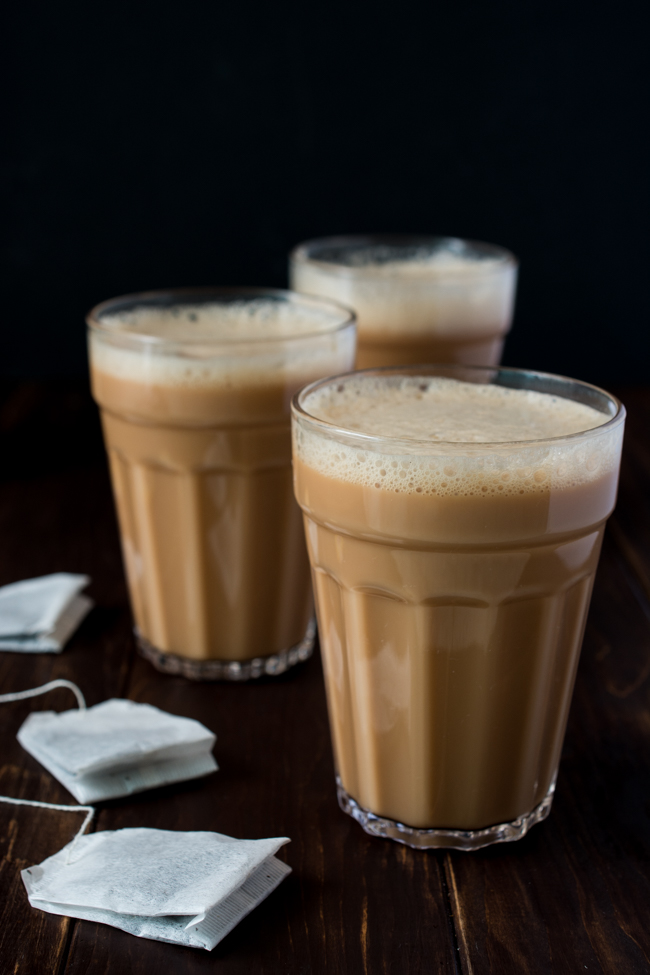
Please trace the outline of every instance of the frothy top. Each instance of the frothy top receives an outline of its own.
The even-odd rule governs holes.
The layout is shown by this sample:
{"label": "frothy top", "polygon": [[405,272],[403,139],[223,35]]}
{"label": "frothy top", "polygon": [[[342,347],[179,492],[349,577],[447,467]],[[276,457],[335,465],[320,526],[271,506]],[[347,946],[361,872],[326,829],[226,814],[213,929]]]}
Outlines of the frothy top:
{"label": "frothy top", "polygon": [[352,238],[328,239],[306,243],[298,247],[291,258],[297,263],[307,261],[327,265],[344,273],[346,269],[384,276],[424,274],[431,275],[451,273],[472,274],[483,271],[493,271],[504,264],[513,263],[513,258],[508,252],[491,245],[476,244],[457,238],[438,237],[427,240],[417,240],[401,242],[385,242]]}
{"label": "frothy top", "polygon": [[300,292],[332,298],[354,309],[358,315],[360,335],[368,338],[392,334],[420,336],[429,333],[443,336],[499,333],[507,330],[511,322],[517,271],[516,262],[507,252],[487,247],[483,249],[453,238],[440,238],[429,243],[407,246],[343,243],[329,247],[304,245],[293,252],[291,260],[291,286]]}
{"label": "frothy top", "polygon": [[[545,393],[488,384],[478,384],[441,377],[366,374],[360,373],[317,388],[300,400],[307,414],[350,433],[323,428],[297,417],[294,423],[294,449],[298,458],[319,472],[338,479],[390,491],[445,495],[517,494],[548,491],[550,487],[573,486],[599,477],[617,466],[623,426],[609,427],[599,436],[596,431],[611,417],[583,404]],[[593,435],[566,440],[560,438],[594,430]],[[379,438],[375,441],[355,440],[358,434]]]}
{"label": "frothy top", "polygon": [[566,436],[601,425],[609,418],[587,405],[543,393],[488,384],[478,384],[442,377],[400,378],[389,384],[381,377],[360,375],[358,379],[336,386],[326,386],[309,397],[304,406],[311,415],[349,430],[373,436],[424,441],[461,443],[497,443],[537,440]]}
{"label": "frothy top", "polygon": [[240,342],[280,340],[334,330],[348,318],[344,310],[328,309],[322,305],[258,298],[247,300],[235,300],[223,302],[181,303],[170,306],[138,304],[123,311],[101,314],[100,320],[103,327],[114,333],[170,342],[191,346]]}
{"label": "frothy top", "polygon": [[281,292],[279,297],[256,296],[218,300],[179,300],[178,304],[166,304],[148,299],[117,300],[99,308],[90,315],[90,357],[93,370],[121,380],[155,386],[197,388],[256,386],[284,382],[295,387],[312,379],[350,367],[354,354],[354,323],[350,312],[327,302]]}

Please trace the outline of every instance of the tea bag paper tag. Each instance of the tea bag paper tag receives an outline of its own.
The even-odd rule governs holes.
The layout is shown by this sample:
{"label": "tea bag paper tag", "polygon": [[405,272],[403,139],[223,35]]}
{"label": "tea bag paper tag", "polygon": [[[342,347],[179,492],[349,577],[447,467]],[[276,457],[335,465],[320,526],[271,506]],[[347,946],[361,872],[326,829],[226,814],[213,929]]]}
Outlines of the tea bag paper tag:
{"label": "tea bag paper tag", "polygon": [[32,755],[83,804],[120,797],[163,785],[205,776],[219,768],[211,752],[217,737],[198,721],[169,714],[152,706],[121,699],[110,699],[91,708],[61,712],[34,712],[27,717],[17,735],[19,742]]}
{"label": "tea bag paper tag", "polygon": [[39,652],[60,652],[93,605],[93,601],[80,592],[90,581],[89,576],[66,573],[56,573],[50,575],[10,584],[0,588],[0,650],[34,653]]}
{"label": "tea bag paper tag", "polygon": [[238,840],[214,832],[178,832],[144,828],[101,832],[76,838],[73,852],[69,845],[37,866],[21,871],[31,906],[48,912],[105,923],[140,937],[210,950],[278,885],[291,869],[273,855],[290,840],[285,837],[256,840]]}

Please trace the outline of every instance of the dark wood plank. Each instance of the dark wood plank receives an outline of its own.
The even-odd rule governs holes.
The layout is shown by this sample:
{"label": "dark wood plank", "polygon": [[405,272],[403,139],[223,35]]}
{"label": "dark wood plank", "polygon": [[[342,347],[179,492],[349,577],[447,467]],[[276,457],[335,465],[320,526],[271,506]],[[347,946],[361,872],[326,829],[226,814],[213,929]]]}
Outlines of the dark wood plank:
{"label": "dark wood plank", "polygon": [[447,854],[446,864],[459,933],[464,972],[473,975],[520,975],[525,972],[565,974],[581,972],[634,975],[650,971],[650,927],[647,922],[650,899],[650,836],[648,816],[650,802],[650,615],[645,599],[629,570],[610,541],[605,545],[598,574],[572,708],[553,810],[548,821],[534,828],[526,839],[510,846],[497,847],[469,856]]}
{"label": "dark wood plank", "polygon": [[[89,704],[123,693],[134,650],[119,557],[115,522],[103,455],[97,444],[98,432],[93,405],[78,384],[17,384],[0,392],[0,584],[61,570],[85,572],[94,580],[89,592],[98,603],[61,655],[0,652],[0,693],[35,687],[55,678],[65,678],[80,684]],[[1,970],[17,974],[57,972],[64,963],[72,921],[30,909],[19,871],[51,855],[68,843],[81,824],[82,815],[0,804],[0,948]],[[70,691],[56,690],[44,697],[0,706],[0,794],[75,806],[74,798],[18,745],[15,735],[30,710],[63,710],[76,705]]]}
{"label": "dark wood plank", "polygon": [[[0,652],[0,687],[4,692],[32,687],[57,677],[73,680],[81,686],[89,704],[123,693],[134,654],[134,647],[112,499],[95,410],[88,393],[74,384],[26,385],[27,394],[20,385],[0,407],[0,427],[3,431],[0,458],[0,585],[57,571],[85,572],[93,580],[86,591],[97,604],[61,655]],[[46,709],[54,706],[50,698],[41,698],[0,708],[0,722],[10,720],[33,709]],[[57,708],[73,702],[59,697]]]}
{"label": "dark wood plank", "polygon": [[650,939],[647,932],[647,905],[650,899],[648,811],[650,807],[650,568],[650,450],[646,433],[650,419],[650,390],[622,391],[628,414],[617,514],[611,520],[596,582],[552,814],[524,840],[510,847],[498,847],[467,857],[449,853],[445,858],[464,973],[570,973],[581,971],[612,973],[650,972]]}
{"label": "dark wood plank", "polygon": [[113,803],[99,817],[102,830],[141,825],[170,829],[207,829],[247,838],[288,834],[293,842],[280,853],[295,871],[274,894],[208,955],[153,943],[135,948],[129,935],[87,924],[76,927],[66,971],[69,975],[103,973],[106,956],[140,973],[157,971],[200,972],[217,963],[223,974],[291,972],[454,973],[456,964],[437,858],[367,837],[355,823],[339,811],[335,798],[333,770],[320,663],[316,658],[283,677],[254,685],[193,685],[181,679],[158,675],[144,660],[135,664],[128,695],[177,713],[195,716],[218,734],[216,754],[221,770],[204,782],[146,793],[128,803]]}
{"label": "dark wood plank", "polygon": [[[62,675],[79,682],[90,703],[121,694],[199,719],[218,733],[216,754],[222,769],[210,778],[107,804],[99,813],[99,829],[144,825],[176,829],[213,829],[238,836],[290,835],[292,842],[282,853],[295,872],[211,954],[139,940],[105,926],[52,918],[30,909],[17,877],[19,864],[38,861],[70,840],[75,816],[0,810],[0,854],[19,836],[0,868],[0,881],[13,899],[5,902],[0,956],[9,971],[85,973],[193,972],[217,966],[226,973],[289,972],[456,972],[461,958],[463,972],[647,972],[650,968],[647,928],[648,876],[650,610],[644,593],[646,544],[638,526],[647,516],[649,453],[642,434],[650,393],[636,394],[621,488],[620,526],[638,561],[636,566],[610,541],[606,544],[589,623],[553,813],[522,842],[474,854],[427,855],[367,837],[336,805],[322,678],[317,658],[279,680],[256,685],[196,685],[161,675],[135,656],[111,499],[95,414],[85,392],[73,386],[15,385],[0,394],[0,433],[5,449],[0,459],[0,583],[61,569],[89,572],[98,605],[61,657],[0,654],[0,688],[13,691]],[[71,707],[63,696],[0,708],[3,749],[0,783],[5,792],[67,803],[70,796],[18,747],[14,734],[30,708]]]}
{"label": "dark wood plank", "polygon": [[[275,893],[210,954],[136,939],[106,926],[57,920],[30,909],[21,888],[7,919],[14,955],[26,922],[54,926],[61,934],[44,938],[52,954],[51,965],[31,950],[32,934],[24,944],[20,972],[56,971],[55,959],[69,972],[197,972],[217,965],[225,972],[398,972],[455,973],[458,965],[439,859],[369,838],[337,808],[321,668],[317,658],[282,678],[254,685],[196,684],[159,674],[139,657],[133,665],[133,643],[108,481],[92,407],[72,389],[53,389],[34,384],[12,388],[0,409],[0,427],[4,428],[5,464],[0,469],[0,583],[62,569],[88,572],[94,580],[90,591],[99,604],[61,656],[0,654],[0,687],[13,691],[62,675],[79,683],[91,704],[108,696],[125,694],[176,713],[196,717],[219,734],[216,753],[222,769],[210,778],[107,804],[98,814],[98,829],[143,825],[169,829],[212,829],[243,837],[289,835],[293,841],[282,853],[295,871]],[[59,699],[41,699],[0,709],[0,719],[12,765],[29,772],[32,796],[44,798],[44,781],[51,801],[68,801],[67,793],[18,747],[14,733],[31,708],[68,707],[64,691]],[[63,817],[46,850],[32,853],[27,810],[10,814],[26,837],[26,860],[36,862],[68,842],[71,828],[65,814],[38,814]],[[73,930],[67,956],[65,944],[67,930]]]}
{"label": "dark wood plank", "polygon": [[[22,870],[50,856],[72,839],[83,822],[84,813],[67,813],[41,809],[20,807],[0,803],[0,971],[20,975],[39,972],[56,973],[60,971],[66,952],[71,923],[69,919],[46,914],[30,907],[20,874]],[[28,772],[14,764],[4,762],[0,768],[0,794],[25,798],[38,797],[41,801],[60,802],[59,787],[44,770]]]}

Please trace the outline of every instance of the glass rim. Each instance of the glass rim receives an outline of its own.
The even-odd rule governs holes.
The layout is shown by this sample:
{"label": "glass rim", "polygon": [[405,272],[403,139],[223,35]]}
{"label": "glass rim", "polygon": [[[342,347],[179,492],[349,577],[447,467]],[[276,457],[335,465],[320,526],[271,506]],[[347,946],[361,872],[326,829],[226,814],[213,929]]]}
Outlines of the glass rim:
{"label": "glass rim", "polygon": [[[334,299],[309,295],[286,289],[245,286],[207,286],[163,289],[132,293],[105,300],[92,307],[85,319],[90,332],[103,336],[119,344],[152,351],[202,349],[220,351],[261,346],[266,349],[290,343],[306,342],[325,336],[333,336],[357,324],[356,312]],[[283,300],[299,306],[333,312],[334,324],[326,328],[320,327],[312,331],[273,336],[238,337],[231,340],[202,338],[190,341],[176,338],[169,338],[126,330],[119,330],[102,322],[102,315],[144,307],[170,307],[183,304],[207,304],[211,299],[229,301],[266,298]]]}
{"label": "glass rim", "polygon": [[[494,259],[489,266],[482,265],[478,259],[471,268],[471,273],[479,275],[493,273],[509,267],[515,269],[519,266],[518,258],[509,250],[499,245],[473,239],[442,235],[402,234],[364,234],[358,235],[341,235],[311,239],[300,243],[293,248],[289,255],[290,264],[314,264],[330,273],[353,277],[364,276],[373,277],[380,273],[383,264],[349,265],[333,260],[328,260],[308,253],[313,248],[359,248],[380,245],[400,247],[440,244],[458,244],[471,247]],[[412,279],[433,279],[468,274],[467,267],[462,270],[431,266],[412,270]]]}
{"label": "glass rim", "polygon": [[[304,421],[318,428],[332,439],[343,436],[346,441],[355,440],[361,445],[373,446],[384,445],[392,447],[422,448],[427,453],[442,447],[457,451],[470,449],[479,452],[487,448],[529,448],[574,442],[610,431],[624,421],[626,414],[625,407],[617,397],[598,386],[582,381],[556,374],[527,369],[502,366],[473,366],[457,364],[441,363],[437,364],[418,364],[410,366],[373,368],[343,373],[313,381],[294,394],[291,404],[292,418]],[[456,370],[476,375],[510,375],[523,378],[528,376],[560,385],[570,385],[592,393],[607,400],[615,408],[615,412],[603,424],[570,434],[527,440],[503,441],[438,441],[365,434],[357,430],[351,430],[310,414],[303,404],[305,399],[319,388],[349,379],[354,376],[422,375],[423,377],[444,376],[444,370]],[[519,385],[510,388],[526,389],[531,387]],[[438,370],[435,372],[427,372],[422,370]],[[580,401],[564,396],[574,402]]]}

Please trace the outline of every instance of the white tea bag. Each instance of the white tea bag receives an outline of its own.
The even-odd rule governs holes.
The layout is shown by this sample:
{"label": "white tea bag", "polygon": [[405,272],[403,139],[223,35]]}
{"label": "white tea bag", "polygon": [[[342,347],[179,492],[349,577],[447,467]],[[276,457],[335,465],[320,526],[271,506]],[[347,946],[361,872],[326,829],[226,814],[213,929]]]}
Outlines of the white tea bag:
{"label": "white tea bag", "polygon": [[0,588],[0,650],[34,653],[39,652],[52,652],[59,653],[92,607],[92,600],[80,592],[90,581],[89,576],[66,573],[55,574],[10,584]]}
{"label": "white tea bag", "polygon": [[90,803],[124,796],[166,784],[193,779],[210,774],[219,768],[211,752],[217,737],[196,720],[169,714],[152,706],[123,699],[111,699],[90,708],[61,712],[35,712],[29,715],[19,730],[17,737],[22,746],[65,786],[80,803]]}
{"label": "white tea bag", "polygon": [[80,836],[56,854],[38,865],[21,871],[31,906],[49,912],[108,924],[140,937],[210,950],[271,892],[292,869],[273,855],[290,840],[285,837],[256,840],[239,840],[213,832],[180,832],[143,828],[131,828]]}

